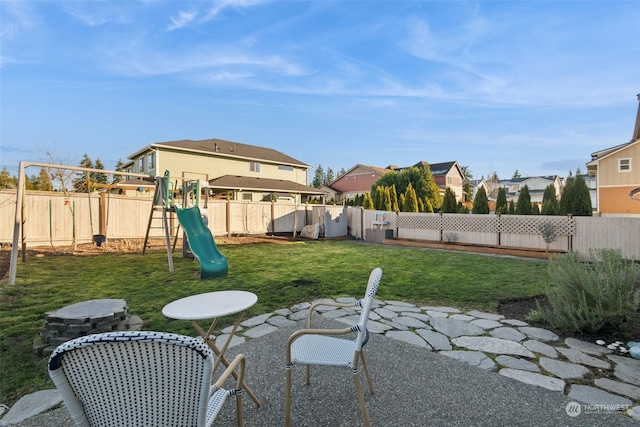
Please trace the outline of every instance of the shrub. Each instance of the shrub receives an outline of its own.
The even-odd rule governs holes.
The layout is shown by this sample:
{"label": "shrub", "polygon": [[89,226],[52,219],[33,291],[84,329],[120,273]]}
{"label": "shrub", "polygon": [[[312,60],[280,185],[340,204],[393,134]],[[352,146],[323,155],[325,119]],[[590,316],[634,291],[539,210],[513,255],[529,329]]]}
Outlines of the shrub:
{"label": "shrub", "polygon": [[552,222],[546,222],[539,224],[538,229],[542,236],[542,237],[546,244],[546,251],[548,252],[550,245],[555,241],[557,236],[555,226]]}
{"label": "shrub", "polygon": [[640,305],[640,290],[638,282],[640,278],[640,267],[632,261],[623,259],[620,251],[612,249],[590,250],[590,262],[583,262],[577,253],[571,253],[551,259],[548,267],[550,280],[555,283],[547,287],[547,295],[551,308],[543,308],[538,304],[538,310],[546,322],[559,329],[584,333],[591,333],[605,329],[623,333],[627,322],[638,321],[638,309]]}

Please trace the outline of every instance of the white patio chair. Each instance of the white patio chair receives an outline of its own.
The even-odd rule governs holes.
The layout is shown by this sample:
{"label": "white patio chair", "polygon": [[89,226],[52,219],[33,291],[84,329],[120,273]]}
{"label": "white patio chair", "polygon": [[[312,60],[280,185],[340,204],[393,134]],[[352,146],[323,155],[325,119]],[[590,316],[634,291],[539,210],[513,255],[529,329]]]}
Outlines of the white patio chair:
{"label": "white patio chair", "polygon": [[[363,418],[365,426],[369,426],[369,418],[366,408],[359,373],[359,362],[362,362],[368,386],[369,392],[373,395],[373,387],[362,348],[368,340],[370,334],[366,328],[371,307],[382,275],[382,270],[376,267],[370,274],[365,295],[363,299],[351,304],[332,302],[319,302],[312,305],[308,311],[306,328],[294,332],[287,341],[286,356],[285,421],[285,426],[290,426],[292,368],[295,363],[306,365],[306,383],[310,385],[310,365],[343,366],[349,368],[353,376]],[[360,307],[361,311],[358,323],[342,329],[311,329],[311,319],[315,308],[322,305],[341,307]],[[344,335],[352,332],[357,332],[355,339],[340,338],[334,335]]]}
{"label": "white patio chair", "polygon": [[[170,333],[122,331],[90,335],[69,341],[59,346],[52,354],[49,360],[49,374],[58,390],[76,426],[107,427],[136,426],[140,427],[197,426],[211,426],[228,396],[236,395],[238,426],[243,424],[240,386],[244,376],[245,356],[238,355],[215,383],[211,384],[215,358],[208,345],[199,339]],[[238,369],[237,388],[232,390],[224,390],[223,385],[235,369]]]}

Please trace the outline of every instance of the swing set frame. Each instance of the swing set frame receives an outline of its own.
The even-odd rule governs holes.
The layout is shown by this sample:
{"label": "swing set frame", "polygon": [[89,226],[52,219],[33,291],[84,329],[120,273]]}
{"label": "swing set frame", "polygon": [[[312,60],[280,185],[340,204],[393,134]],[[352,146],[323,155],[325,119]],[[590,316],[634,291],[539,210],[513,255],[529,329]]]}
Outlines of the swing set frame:
{"label": "swing set frame", "polygon": [[26,261],[26,245],[27,243],[23,225],[26,220],[25,203],[24,204],[26,188],[26,168],[31,167],[37,167],[51,169],[58,169],[92,173],[93,172],[123,176],[129,176],[141,178],[147,178],[153,180],[154,176],[147,174],[136,173],[90,168],[71,166],[56,164],[21,161],[19,165],[16,200],[15,216],[9,274],[9,285],[15,285],[19,245],[22,250],[22,255],[23,261]]}

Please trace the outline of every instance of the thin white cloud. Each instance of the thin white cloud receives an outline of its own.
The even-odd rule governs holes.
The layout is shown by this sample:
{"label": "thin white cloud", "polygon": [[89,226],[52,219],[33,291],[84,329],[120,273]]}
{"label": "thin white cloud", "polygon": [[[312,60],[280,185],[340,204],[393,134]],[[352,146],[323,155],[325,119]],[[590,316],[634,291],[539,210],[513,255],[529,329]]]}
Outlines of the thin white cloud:
{"label": "thin white cloud", "polygon": [[173,31],[184,27],[193,22],[197,15],[197,12],[188,12],[180,11],[177,17],[170,17],[171,23],[167,28],[167,31]]}
{"label": "thin white cloud", "polygon": [[212,6],[202,19],[202,22],[207,22],[214,19],[220,15],[224,10],[229,9],[243,9],[258,5],[264,4],[270,2],[270,0],[217,0],[219,1],[214,1]]}

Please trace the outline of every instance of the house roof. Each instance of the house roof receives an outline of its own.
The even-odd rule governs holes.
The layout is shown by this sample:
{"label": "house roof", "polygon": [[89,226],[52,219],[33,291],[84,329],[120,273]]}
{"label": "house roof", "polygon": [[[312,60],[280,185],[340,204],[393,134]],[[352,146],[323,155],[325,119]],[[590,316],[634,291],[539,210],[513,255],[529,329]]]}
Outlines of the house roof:
{"label": "house roof", "polygon": [[323,195],[324,193],[322,190],[297,183],[292,181],[284,180],[229,175],[225,175],[209,181],[209,187],[216,189],[236,189],[269,192],[281,192]]}
{"label": "house roof", "polygon": [[170,149],[174,150],[206,154],[232,158],[238,158],[249,160],[262,161],[308,168],[308,165],[296,159],[274,149],[229,141],[218,139],[209,139],[205,140],[183,140],[153,143],[127,157],[132,159],[147,151],[155,149]]}

